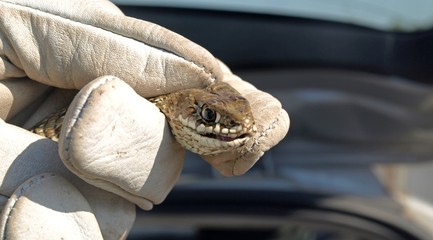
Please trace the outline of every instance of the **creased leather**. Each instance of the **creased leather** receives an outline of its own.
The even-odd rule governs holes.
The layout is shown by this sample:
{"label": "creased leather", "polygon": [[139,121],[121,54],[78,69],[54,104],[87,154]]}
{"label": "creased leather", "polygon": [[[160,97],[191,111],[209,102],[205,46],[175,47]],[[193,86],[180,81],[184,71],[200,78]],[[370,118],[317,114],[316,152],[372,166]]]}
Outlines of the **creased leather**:
{"label": "creased leather", "polygon": [[[131,228],[135,218],[135,205],[121,197],[90,185],[84,182],[66,169],[58,154],[58,147],[56,143],[48,139],[42,138],[21,128],[6,123],[0,119],[0,130],[1,134],[0,141],[0,156],[1,160],[0,175],[0,192],[1,196],[12,196],[16,190],[23,183],[37,175],[49,172],[63,177],[76,187],[83,195],[92,208],[93,214],[97,217],[98,223],[103,235],[105,239],[118,239],[126,233]],[[116,224],[120,221],[123,224]]]}
{"label": "creased leather", "polygon": [[133,89],[120,79],[108,75],[94,80],[79,92],[70,106],[66,115],[59,143],[59,153],[66,166],[73,172],[89,183],[119,195],[135,203],[142,208],[149,210],[155,204],[161,203],[176,182],[183,165],[184,150],[171,134],[164,116],[157,107],[135,93]]}
{"label": "creased leather", "polygon": [[[89,204],[77,189],[66,180],[54,174],[45,173],[33,177],[19,186],[10,198],[1,214],[0,223],[0,239],[14,240],[23,239],[103,239],[96,219]],[[49,231],[42,231],[39,229],[49,229]]]}
{"label": "creased leather", "polygon": [[[4,79],[17,76],[27,76],[34,80],[54,87],[80,89],[91,80],[104,75],[114,75],[122,79],[134,88],[136,92],[145,97],[158,95],[174,91],[181,88],[204,87],[222,76],[217,62],[208,51],[179,35],[157,25],[147,22],[127,17],[113,10],[103,11],[104,7],[108,5],[108,10],[114,7],[109,1],[94,1],[76,0],[71,3],[61,1],[66,5],[49,1],[4,1],[0,2],[0,57],[0,66],[12,66],[0,68],[0,79]],[[79,14],[73,7],[67,8],[68,4],[86,10]]]}

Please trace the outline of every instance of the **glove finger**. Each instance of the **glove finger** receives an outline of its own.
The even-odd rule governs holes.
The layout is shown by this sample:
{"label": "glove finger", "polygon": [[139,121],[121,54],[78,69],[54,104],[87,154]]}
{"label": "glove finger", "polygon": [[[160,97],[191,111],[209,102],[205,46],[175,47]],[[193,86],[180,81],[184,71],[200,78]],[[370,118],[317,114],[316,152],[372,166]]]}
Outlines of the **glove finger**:
{"label": "glove finger", "polygon": [[16,190],[7,203],[2,213],[0,221],[0,239],[66,239],[70,238],[91,239],[103,239],[97,222],[87,201],[75,187],[62,178],[53,174],[42,174],[32,178],[24,183]]}
{"label": "glove finger", "polygon": [[88,183],[115,193],[135,203],[143,209],[151,209],[153,205],[161,202],[172,188],[180,174],[183,163],[183,149],[174,139],[165,120],[164,116],[157,107],[136,94],[132,88],[118,78],[108,76],[99,78],[89,84],[79,92],[69,108],[65,118],[59,144],[61,158],[69,169]]}
{"label": "glove finger", "polygon": [[136,213],[136,208],[134,204],[120,196],[88,184],[84,182],[81,184],[76,186],[83,195],[91,207],[93,213],[96,217],[98,224],[103,236],[103,239],[125,239],[128,233],[134,224]]}
{"label": "glove finger", "polygon": [[[61,161],[58,154],[58,144],[48,139],[39,136],[21,128],[6,123],[0,120],[0,131],[2,134],[0,138],[0,158],[2,163],[0,169],[0,180],[2,183],[0,186],[0,210],[3,209],[3,204],[19,187],[22,183],[36,175],[47,172],[51,172],[64,177],[76,186],[85,197],[90,204],[97,219],[105,239],[117,239],[127,233],[132,226],[135,216],[135,205],[121,197],[92,186],[84,182],[68,170]],[[108,236],[116,236],[112,238],[105,238]]]}
{"label": "glove finger", "polygon": [[[0,34],[0,55],[7,56],[0,59],[0,65],[13,65],[22,70],[30,78],[45,84],[61,88],[80,89],[90,81],[100,76],[107,75],[114,75],[122,79],[136,90],[139,95],[146,97],[163,94],[186,88],[207,86],[221,76],[219,65],[211,54],[206,50],[181,36],[155,24],[115,14],[97,12],[97,18],[92,14],[76,14],[67,8],[58,9],[58,4],[48,4],[44,1],[21,1],[17,3],[0,2],[0,28],[5,34]],[[6,68],[0,68],[0,79],[6,78],[11,75]],[[80,9],[86,8],[88,1],[75,0],[73,4],[80,5]],[[35,21],[39,27],[34,28]]]}

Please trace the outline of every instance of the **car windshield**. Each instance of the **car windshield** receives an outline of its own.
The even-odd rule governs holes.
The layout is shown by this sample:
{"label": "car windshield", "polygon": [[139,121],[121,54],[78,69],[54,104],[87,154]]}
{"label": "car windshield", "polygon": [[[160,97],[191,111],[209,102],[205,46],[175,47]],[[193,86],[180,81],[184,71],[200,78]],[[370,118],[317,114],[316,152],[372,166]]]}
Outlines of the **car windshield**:
{"label": "car windshield", "polygon": [[301,1],[289,0],[214,0],[113,0],[114,3],[123,4],[151,6],[172,7],[218,10],[242,12],[267,14],[300,17],[349,23],[386,31],[411,32],[433,28],[433,1],[429,0],[419,0],[415,1],[399,0],[384,0],[380,1],[372,0],[354,0],[350,1],[340,0],[330,0],[326,1],[318,0],[305,0]]}

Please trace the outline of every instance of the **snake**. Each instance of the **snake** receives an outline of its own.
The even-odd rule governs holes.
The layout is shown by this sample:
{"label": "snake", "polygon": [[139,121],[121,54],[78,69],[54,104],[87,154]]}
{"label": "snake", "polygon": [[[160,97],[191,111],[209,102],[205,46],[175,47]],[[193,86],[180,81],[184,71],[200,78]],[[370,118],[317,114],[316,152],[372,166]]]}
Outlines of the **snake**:
{"label": "snake", "polygon": [[[228,84],[223,82],[218,82],[212,84],[205,88],[192,88],[176,91],[168,94],[147,98],[151,102],[156,105],[165,116],[170,127],[172,133],[181,146],[190,151],[202,155],[213,155],[232,151],[241,148],[257,131],[251,107],[249,101],[244,97],[235,89]],[[63,108],[45,118],[33,127],[29,129],[32,132],[55,141],[59,140],[62,125],[67,109]]]}

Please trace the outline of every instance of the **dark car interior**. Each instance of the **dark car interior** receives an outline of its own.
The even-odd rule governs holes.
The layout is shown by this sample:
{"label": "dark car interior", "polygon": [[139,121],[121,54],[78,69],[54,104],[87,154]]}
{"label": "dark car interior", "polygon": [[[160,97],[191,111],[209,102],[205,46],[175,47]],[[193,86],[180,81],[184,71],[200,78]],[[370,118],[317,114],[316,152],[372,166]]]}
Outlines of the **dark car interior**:
{"label": "dark car interior", "polygon": [[224,178],[199,157],[191,153],[187,154],[181,179],[165,201],[148,212],[137,210],[137,219],[128,239],[244,239],[347,240],[422,240],[433,239],[424,229],[406,217],[404,209],[393,197],[392,193],[376,174],[374,166],[429,161],[431,145],[430,136],[411,135],[414,128],[429,129],[430,125],[425,119],[429,112],[419,112],[417,107],[429,93],[429,84],[433,78],[433,30],[406,33],[377,30],[352,24],[287,16],[180,8],[119,5],[126,15],[156,23],[182,35],[203,46],[229,66],[233,72],[262,90],[269,92],[279,99],[291,117],[291,127],[287,136],[280,144],[266,153],[248,173],[240,177]]}

